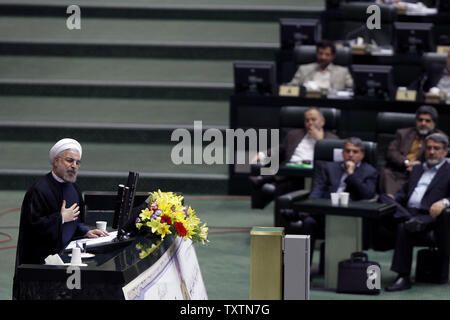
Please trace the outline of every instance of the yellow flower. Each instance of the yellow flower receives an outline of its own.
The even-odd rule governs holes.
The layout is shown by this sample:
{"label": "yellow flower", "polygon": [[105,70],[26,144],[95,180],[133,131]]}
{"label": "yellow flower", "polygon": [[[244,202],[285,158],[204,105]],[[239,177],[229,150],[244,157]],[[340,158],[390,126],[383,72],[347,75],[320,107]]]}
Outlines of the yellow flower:
{"label": "yellow flower", "polygon": [[165,239],[163,238],[167,235],[165,234],[171,234],[171,233],[170,229],[169,231],[170,225],[164,224],[160,224],[160,228],[157,231],[157,233],[161,235],[161,239]]}
{"label": "yellow flower", "polygon": [[150,220],[151,218],[152,213],[153,215],[153,211],[152,211],[147,208],[145,209],[143,209],[139,215],[139,218],[142,220]]}

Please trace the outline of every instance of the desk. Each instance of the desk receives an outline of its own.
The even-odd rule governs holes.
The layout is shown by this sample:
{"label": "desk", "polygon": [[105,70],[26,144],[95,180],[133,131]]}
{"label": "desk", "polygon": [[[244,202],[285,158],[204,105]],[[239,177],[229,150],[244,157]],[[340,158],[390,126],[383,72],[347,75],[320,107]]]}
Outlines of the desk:
{"label": "desk", "polygon": [[[82,259],[89,266],[79,267],[80,273],[80,288],[69,289],[68,283],[73,283],[69,278],[76,274],[66,266],[60,266],[25,264],[18,266],[16,275],[19,287],[18,299],[23,300],[43,299],[47,300],[66,299],[78,299],[121,300],[125,299],[124,292],[127,292],[127,299],[141,299],[145,298],[158,299],[174,299],[170,294],[175,294],[177,298],[186,299],[190,297],[194,299],[201,299],[205,297],[206,293],[195,253],[192,254],[191,242],[185,242],[180,238],[175,238],[170,235],[152,252],[146,256],[142,254],[145,249],[158,242],[159,238],[152,235],[140,235],[118,248],[107,249],[102,253],[95,249],[96,256],[91,259]],[[171,286],[166,291],[167,296],[162,297],[159,288],[159,277],[164,278],[167,282],[160,285]],[[60,254],[64,262],[71,262],[67,254]],[[186,252],[190,254],[190,259],[183,259]],[[191,263],[195,257],[195,263]]]}
{"label": "desk", "polygon": [[351,252],[362,251],[362,218],[379,219],[381,214],[387,214],[395,211],[395,205],[364,201],[351,201],[347,207],[331,205],[331,200],[327,199],[310,199],[296,202],[292,205],[296,211],[312,212],[316,214],[325,214],[325,287],[332,289],[337,288],[338,271],[338,265],[340,261],[350,258]]}
{"label": "desk", "polygon": [[312,167],[308,168],[304,167],[298,167],[288,166],[284,164],[285,165],[280,165],[278,172],[278,175],[285,176],[296,177],[300,177],[309,178],[313,176],[313,169]]}

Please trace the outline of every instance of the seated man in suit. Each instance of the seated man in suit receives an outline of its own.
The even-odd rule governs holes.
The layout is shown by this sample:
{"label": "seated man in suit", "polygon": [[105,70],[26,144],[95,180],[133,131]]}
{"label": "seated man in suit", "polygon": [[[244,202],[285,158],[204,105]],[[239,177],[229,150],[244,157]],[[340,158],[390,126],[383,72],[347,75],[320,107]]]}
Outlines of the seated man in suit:
{"label": "seated man in suit", "polygon": [[414,240],[422,236],[427,232],[434,229],[436,225],[436,218],[445,208],[449,206],[450,186],[450,167],[445,158],[448,152],[448,138],[444,135],[437,132],[426,137],[425,141],[426,149],[425,156],[426,162],[415,166],[411,172],[408,179],[399,192],[394,195],[381,195],[380,200],[385,203],[396,203],[397,209],[393,216],[385,220],[396,223],[396,244],[392,263],[391,270],[399,273],[397,279],[385,289],[388,291],[395,291],[409,289],[411,285],[409,278],[412,264]]}
{"label": "seated man in suit", "polygon": [[341,90],[346,88],[351,89],[353,88],[353,80],[348,68],[333,64],[336,53],[336,48],[333,42],[325,40],[317,44],[316,55],[317,62],[307,64],[299,66],[292,80],[286,85],[299,86],[309,86],[311,82],[321,89],[327,89],[333,91]]}
{"label": "seated man in suit", "polygon": [[[348,192],[351,200],[372,199],[376,193],[376,187],[377,173],[376,169],[369,164],[362,161],[365,156],[361,139],[355,137],[351,137],[346,140],[343,151],[343,157],[344,161],[338,162],[326,162],[321,169],[319,174],[314,181],[312,190],[308,198],[313,199],[321,198],[330,199],[330,193],[341,192]],[[297,231],[298,234],[306,234],[311,236],[311,248],[314,248],[314,242],[318,233],[324,233],[324,215],[318,215],[313,217],[307,213],[295,213],[293,217],[285,216],[286,220],[302,221],[301,227]],[[290,213],[286,212],[287,216]]]}
{"label": "seated man in suit", "polygon": [[[304,129],[294,129],[288,132],[279,148],[274,148],[268,153],[278,152],[280,164],[289,162],[298,163],[307,162],[312,163],[314,155],[314,147],[317,140],[326,139],[338,139],[338,137],[332,133],[324,130],[325,119],[320,109],[313,107],[306,110],[304,114]],[[303,188],[303,179],[297,179],[280,176],[251,176],[250,178],[252,187],[257,190],[261,188],[264,184],[273,182],[274,183],[271,187],[275,189],[273,193],[274,196],[283,194],[290,191]],[[252,162],[260,161],[263,162],[265,155],[257,155]]]}
{"label": "seated man in suit", "polygon": [[438,120],[438,112],[433,106],[420,106],[416,112],[416,127],[398,129],[396,133],[396,138],[390,144],[386,152],[386,167],[380,170],[380,178],[379,185],[380,193],[388,193],[393,194],[398,191],[408,178],[408,176],[414,166],[423,162],[424,152],[423,144],[426,136],[432,133],[441,132],[435,128]]}

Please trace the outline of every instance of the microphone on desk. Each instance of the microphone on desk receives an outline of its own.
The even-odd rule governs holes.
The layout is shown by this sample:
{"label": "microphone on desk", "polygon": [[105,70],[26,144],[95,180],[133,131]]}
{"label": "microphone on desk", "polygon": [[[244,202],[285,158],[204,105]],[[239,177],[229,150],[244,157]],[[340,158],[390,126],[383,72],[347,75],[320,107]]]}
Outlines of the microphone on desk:
{"label": "microphone on desk", "polygon": [[[358,27],[355,29],[350,31],[346,34],[344,38],[347,43],[352,35],[353,36],[361,32],[361,31],[367,31],[367,27],[364,23],[362,26]],[[366,32],[365,33],[366,36]]]}
{"label": "microphone on desk", "polygon": [[425,72],[423,78],[419,83],[418,91],[419,91],[418,93],[420,98],[423,99],[424,93],[425,92],[424,87],[425,83],[428,79],[428,74],[429,73]]}

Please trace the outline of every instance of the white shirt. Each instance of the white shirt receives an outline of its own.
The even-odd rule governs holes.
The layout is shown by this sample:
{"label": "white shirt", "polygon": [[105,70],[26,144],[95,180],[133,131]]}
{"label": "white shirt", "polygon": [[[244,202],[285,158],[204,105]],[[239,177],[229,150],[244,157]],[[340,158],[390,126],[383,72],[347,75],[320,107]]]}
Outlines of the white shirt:
{"label": "white shirt", "polygon": [[442,76],[442,77],[436,86],[437,87],[442,91],[443,91],[449,95],[450,95],[450,75],[447,68],[445,68],[445,70]]}
{"label": "white shirt", "polygon": [[64,183],[65,181],[61,178],[56,175],[52,170],[51,172],[53,177],[56,181],[60,183]]}
{"label": "white shirt", "polygon": [[305,135],[301,141],[297,146],[290,160],[288,161],[295,163],[302,163],[303,160],[308,160],[312,163],[314,155],[314,148],[316,141],[314,138],[310,137],[309,133]]}
{"label": "white shirt", "polygon": [[312,81],[316,83],[319,88],[324,89],[330,89],[331,85],[330,81],[331,73],[328,66],[325,70],[321,70],[319,66],[318,68],[314,74],[313,77]]}
{"label": "white shirt", "polygon": [[442,162],[436,165],[429,169],[425,161],[423,164],[424,171],[417,184],[408,201],[407,206],[413,208],[419,208],[423,197],[429,185],[433,179],[437,172],[446,160],[443,160]]}

